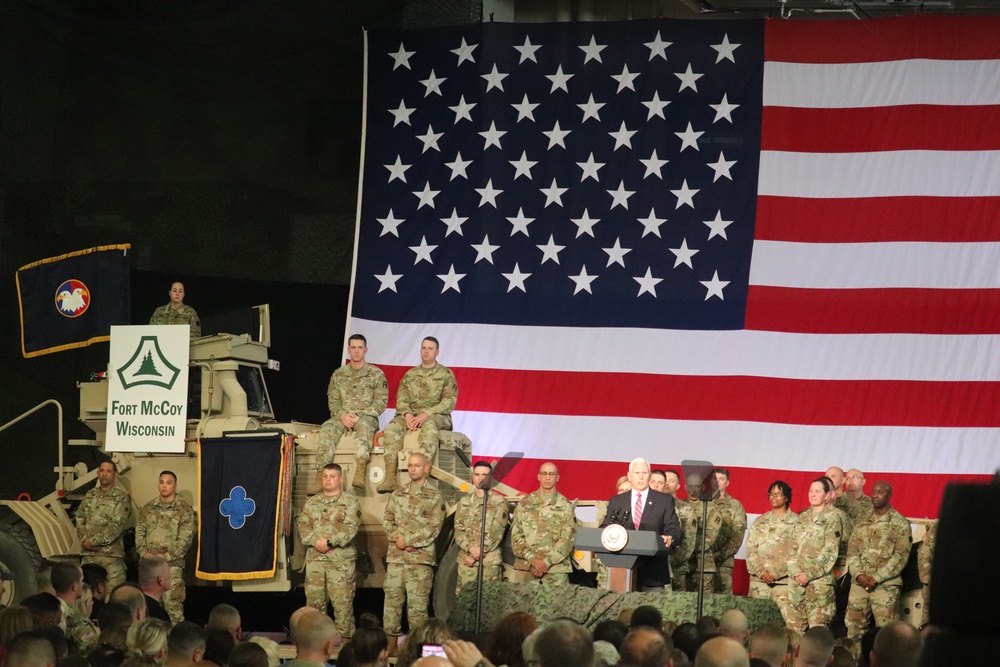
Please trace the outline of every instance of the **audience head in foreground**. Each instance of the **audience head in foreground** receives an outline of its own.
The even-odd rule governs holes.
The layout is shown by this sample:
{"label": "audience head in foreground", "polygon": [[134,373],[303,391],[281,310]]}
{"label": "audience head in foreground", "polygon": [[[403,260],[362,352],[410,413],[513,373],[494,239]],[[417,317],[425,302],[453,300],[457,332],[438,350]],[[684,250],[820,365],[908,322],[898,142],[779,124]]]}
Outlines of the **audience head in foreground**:
{"label": "audience head in foreground", "polygon": [[743,647],[736,641],[727,637],[717,636],[708,639],[699,649],[694,662],[694,667],[749,667],[749,657]]}
{"label": "audience head in foreground", "polygon": [[566,667],[570,665],[592,665],[594,652],[592,635],[588,629],[574,622],[565,620],[557,620],[543,627],[539,632],[534,643],[534,651],[536,660],[541,667]]}
{"label": "audience head in foreground", "polygon": [[794,667],[826,667],[831,660],[835,643],[833,635],[829,629],[824,626],[815,626],[810,628],[803,634],[795,651]]}
{"label": "audience head in foreground", "polygon": [[914,667],[919,660],[922,644],[919,630],[905,621],[897,620],[886,624],[876,635],[873,648],[870,655],[870,663],[872,667]]}

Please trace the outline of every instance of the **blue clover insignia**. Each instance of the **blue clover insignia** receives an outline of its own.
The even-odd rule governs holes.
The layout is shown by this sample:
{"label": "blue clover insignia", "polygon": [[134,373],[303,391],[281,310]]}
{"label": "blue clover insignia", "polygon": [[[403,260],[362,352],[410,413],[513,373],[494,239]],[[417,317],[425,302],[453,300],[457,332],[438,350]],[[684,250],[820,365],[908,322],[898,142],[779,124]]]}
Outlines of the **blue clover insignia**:
{"label": "blue clover insignia", "polygon": [[228,518],[229,524],[233,529],[240,529],[245,525],[247,517],[254,514],[256,505],[255,501],[247,496],[245,489],[241,486],[235,486],[230,493],[230,497],[221,501],[219,506],[220,514]]}

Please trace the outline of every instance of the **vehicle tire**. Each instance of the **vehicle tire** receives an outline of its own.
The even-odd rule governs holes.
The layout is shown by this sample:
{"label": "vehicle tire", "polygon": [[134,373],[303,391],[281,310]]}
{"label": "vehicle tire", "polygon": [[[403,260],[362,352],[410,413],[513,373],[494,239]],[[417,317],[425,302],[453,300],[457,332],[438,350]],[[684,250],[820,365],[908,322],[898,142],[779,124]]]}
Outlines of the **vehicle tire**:
{"label": "vehicle tire", "polygon": [[447,619],[454,605],[456,599],[457,571],[457,560],[460,549],[457,543],[452,542],[439,562],[432,592],[432,600],[435,618]]}
{"label": "vehicle tire", "polygon": [[23,521],[12,525],[0,526],[0,567],[14,575],[14,581],[4,582],[4,592],[0,599],[0,603],[10,606],[37,592],[36,572],[43,561],[31,530]]}

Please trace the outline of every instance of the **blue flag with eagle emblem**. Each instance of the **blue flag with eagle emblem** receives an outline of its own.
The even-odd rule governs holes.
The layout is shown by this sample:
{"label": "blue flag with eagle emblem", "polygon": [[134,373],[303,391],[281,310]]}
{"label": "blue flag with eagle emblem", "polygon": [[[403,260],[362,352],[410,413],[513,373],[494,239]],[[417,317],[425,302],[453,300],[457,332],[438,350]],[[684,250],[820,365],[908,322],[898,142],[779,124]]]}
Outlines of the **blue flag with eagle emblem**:
{"label": "blue flag with eagle emblem", "polygon": [[110,326],[129,324],[130,296],[130,277],[127,257],[128,243],[91,248],[41,260],[21,267],[16,273],[21,323],[22,355],[27,358],[110,340]]}
{"label": "blue flag with eagle emblem", "polygon": [[199,439],[199,544],[196,573],[197,578],[212,580],[241,580],[267,578],[276,574],[277,544],[282,502],[285,491],[286,465],[290,444],[282,433],[259,434]]}

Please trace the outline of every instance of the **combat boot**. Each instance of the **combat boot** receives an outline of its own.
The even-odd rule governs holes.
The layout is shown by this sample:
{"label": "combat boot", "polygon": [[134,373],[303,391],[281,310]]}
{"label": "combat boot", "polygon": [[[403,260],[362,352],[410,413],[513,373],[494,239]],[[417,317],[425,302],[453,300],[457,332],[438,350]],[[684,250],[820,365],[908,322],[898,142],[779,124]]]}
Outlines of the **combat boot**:
{"label": "combat boot", "polygon": [[398,471],[395,465],[387,465],[386,467],[384,480],[378,485],[377,490],[378,493],[390,493],[397,489],[397,481]]}
{"label": "combat boot", "polygon": [[365,487],[367,466],[368,460],[358,458],[356,461],[355,471],[352,483],[352,486],[359,489],[364,489]]}

